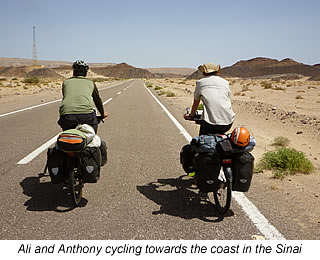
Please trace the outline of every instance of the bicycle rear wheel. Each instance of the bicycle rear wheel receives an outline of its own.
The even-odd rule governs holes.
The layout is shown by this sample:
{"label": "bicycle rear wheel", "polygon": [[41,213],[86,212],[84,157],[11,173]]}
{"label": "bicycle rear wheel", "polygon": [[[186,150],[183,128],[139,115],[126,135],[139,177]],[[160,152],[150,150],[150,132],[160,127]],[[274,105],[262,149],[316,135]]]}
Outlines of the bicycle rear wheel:
{"label": "bicycle rear wheel", "polygon": [[69,182],[71,193],[71,195],[74,205],[77,206],[79,205],[82,198],[82,192],[83,184],[82,180],[79,175],[77,171],[77,169],[74,169],[70,171],[69,176]]}
{"label": "bicycle rear wheel", "polygon": [[227,180],[220,183],[218,190],[213,192],[214,198],[215,203],[218,211],[220,214],[224,214],[229,210],[231,202],[232,192],[232,183],[228,180]]}

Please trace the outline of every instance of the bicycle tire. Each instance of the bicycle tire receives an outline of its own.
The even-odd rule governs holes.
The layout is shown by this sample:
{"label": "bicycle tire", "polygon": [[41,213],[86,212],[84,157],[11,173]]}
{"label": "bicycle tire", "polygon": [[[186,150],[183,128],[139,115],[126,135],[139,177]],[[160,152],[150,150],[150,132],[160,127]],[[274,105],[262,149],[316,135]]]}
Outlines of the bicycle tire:
{"label": "bicycle tire", "polygon": [[83,183],[81,177],[80,179],[75,169],[72,169],[69,174],[69,182],[71,193],[72,200],[74,204],[76,207],[80,204],[82,197],[82,193]]}
{"label": "bicycle tire", "polygon": [[219,213],[221,214],[225,214],[229,209],[231,204],[232,192],[232,183],[228,180],[227,180],[221,184],[224,184],[220,186],[217,190],[213,192],[215,204]]}

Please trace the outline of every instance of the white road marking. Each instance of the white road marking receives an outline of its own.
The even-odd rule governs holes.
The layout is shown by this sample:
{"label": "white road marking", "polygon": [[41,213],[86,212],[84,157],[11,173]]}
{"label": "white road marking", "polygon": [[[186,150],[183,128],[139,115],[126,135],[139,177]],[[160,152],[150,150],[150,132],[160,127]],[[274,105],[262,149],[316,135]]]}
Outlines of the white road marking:
{"label": "white road marking", "polygon": [[237,203],[238,203],[249,218],[259,230],[265,237],[266,239],[273,240],[284,240],[285,238],[274,226],[270,224],[270,223],[258,209],[242,192],[233,192],[233,196]]}
{"label": "white road marking", "polygon": [[167,109],[154,95],[148,88],[144,85],[146,89],[147,89],[150,94],[160,106],[166,113],[168,116],[173,122],[180,131],[180,133],[184,135],[186,139],[190,142],[192,139],[191,135],[187,132],[184,128],[175,118]]}
{"label": "white road marking", "polygon": [[61,101],[63,99],[60,99],[52,101],[45,103],[41,104],[32,106],[30,107],[25,108],[10,112],[3,114],[0,115],[0,117],[8,116],[9,115],[21,112],[28,110],[29,110],[39,107],[47,105]]}
{"label": "white road marking", "polygon": [[[268,221],[258,209],[243,193],[239,192],[233,192],[233,197],[243,210],[249,218],[258,229],[265,237],[266,239],[273,240],[283,240],[285,239],[283,235]],[[192,138],[191,136],[184,128],[155,96],[146,86],[143,82],[144,86],[155,100],[161,107],[166,113],[183,135],[184,135],[188,142],[190,142]]]}
{"label": "white road marking", "polygon": [[46,150],[48,148],[53,144],[55,143],[57,139],[59,134],[58,134],[52,138],[44,144],[42,145],[34,151],[32,152],[28,155],[19,161],[17,164],[26,164],[33,160],[36,157],[42,152]]}
{"label": "white road marking", "polygon": [[117,95],[121,94],[123,92],[118,92]]}
{"label": "white road marking", "polygon": [[110,102],[111,100],[112,102],[112,98],[109,98],[108,100],[103,103],[103,105],[104,105]]}

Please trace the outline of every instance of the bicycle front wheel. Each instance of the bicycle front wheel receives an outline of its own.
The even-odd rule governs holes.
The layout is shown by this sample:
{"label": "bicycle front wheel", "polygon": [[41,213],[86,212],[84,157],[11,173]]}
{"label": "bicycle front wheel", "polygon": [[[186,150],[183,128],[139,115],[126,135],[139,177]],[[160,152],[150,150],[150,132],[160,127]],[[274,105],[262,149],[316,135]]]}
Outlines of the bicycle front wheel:
{"label": "bicycle front wheel", "polygon": [[215,203],[218,211],[220,214],[224,214],[229,210],[231,202],[232,192],[232,183],[228,180],[225,181],[220,183],[218,190],[213,192],[214,198]]}
{"label": "bicycle front wheel", "polygon": [[74,205],[77,206],[79,205],[82,198],[82,192],[83,184],[82,180],[79,176],[77,172],[78,171],[74,169],[70,171],[69,176],[69,182],[71,193],[71,195]]}

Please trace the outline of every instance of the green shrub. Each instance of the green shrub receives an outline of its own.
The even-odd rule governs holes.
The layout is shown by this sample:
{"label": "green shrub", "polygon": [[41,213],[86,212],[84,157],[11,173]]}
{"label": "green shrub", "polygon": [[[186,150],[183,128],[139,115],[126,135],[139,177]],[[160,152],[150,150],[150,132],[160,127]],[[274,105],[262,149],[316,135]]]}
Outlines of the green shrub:
{"label": "green shrub", "polygon": [[242,88],[241,92],[249,91],[250,90],[248,85],[244,85],[246,86],[242,86]]}
{"label": "green shrub", "polygon": [[271,89],[272,87],[272,83],[264,81],[262,83],[261,81],[261,86],[265,89]]}
{"label": "green shrub", "polygon": [[155,90],[159,90],[163,89],[163,87],[157,86],[156,85]]}
{"label": "green shrub", "polygon": [[0,81],[6,81],[6,78],[0,78]]}
{"label": "green shrub", "polygon": [[30,77],[32,78],[27,78],[22,81],[23,83],[30,84],[36,84],[40,83],[40,79],[36,77]]}
{"label": "green shrub", "polygon": [[151,88],[154,86],[150,83],[147,83],[146,87]]}
{"label": "green shrub", "polygon": [[281,136],[277,137],[274,139],[272,144],[273,146],[284,147],[288,146],[290,144],[290,140],[286,137]]}
{"label": "green shrub", "polygon": [[177,95],[175,93],[171,91],[167,91],[166,96],[167,97],[174,97]]}
{"label": "green shrub", "polygon": [[256,171],[260,172],[266,169],[273,171],[273,178],[281,179],[288,175],[293,175],[297,173],[309,174],[314,170],[314,166],[312,165],[311,161],[308,160],[303,152],[300,152],[293,148],[280,148],[275,151],[270,151],[265,153],[257,166]]}
{"label": "green shrub", "polygon": [[198,110],[203,110],[204,108],[203,109],[203,105],[204,104],[200,103],[197,109]]}
{"label": "green shrub", "polygon": [[298,95],[297,94],[296,99],[302,99],[304,98],[300,95]]}
{"label": "green shrub", "polygon": [[97,77],[99,78],[91,78],[92,81],[99,83],[104,82],[110,80],[108,78],[100,77],[101,78]]}

